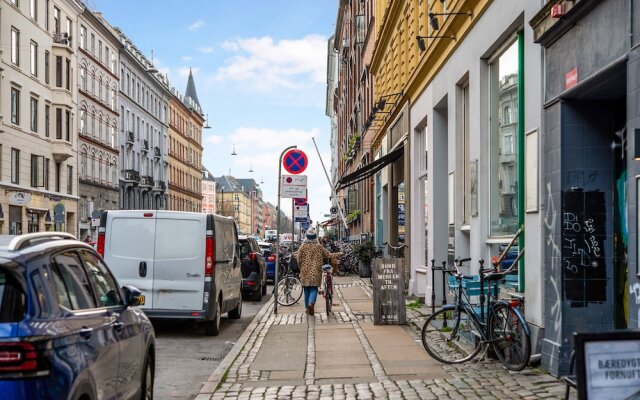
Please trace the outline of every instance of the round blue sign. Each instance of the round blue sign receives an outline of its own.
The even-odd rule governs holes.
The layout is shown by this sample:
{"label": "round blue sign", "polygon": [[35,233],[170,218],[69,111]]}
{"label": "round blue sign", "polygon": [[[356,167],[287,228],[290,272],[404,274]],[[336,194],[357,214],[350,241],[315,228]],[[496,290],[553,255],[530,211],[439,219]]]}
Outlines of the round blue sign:
{"label": "round blue sign", "polygon": [[283,166],[288,173],[295,174],[299,174],[303,172],[307,167],[308,163],[308,159],[306,155],[302,150],[292,149],[286,153],[283,159]]}

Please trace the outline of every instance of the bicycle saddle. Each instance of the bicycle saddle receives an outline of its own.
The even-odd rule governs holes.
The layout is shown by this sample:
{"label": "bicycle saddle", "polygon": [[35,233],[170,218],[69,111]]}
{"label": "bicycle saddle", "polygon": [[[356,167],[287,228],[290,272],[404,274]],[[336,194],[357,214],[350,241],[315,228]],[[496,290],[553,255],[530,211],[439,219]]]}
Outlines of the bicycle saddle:
{"label": "bicycle saddle", "polygon": [[324,264],[322,267],[322,271],[325,272],[332,273],[332,266],[329,264]]}
{"label": "bicycle saddle", "polygon": [[493,273],[489,273],[484,276],[484,280],[488,282],[502,280],[504,279],[504,273],[492,272]]}

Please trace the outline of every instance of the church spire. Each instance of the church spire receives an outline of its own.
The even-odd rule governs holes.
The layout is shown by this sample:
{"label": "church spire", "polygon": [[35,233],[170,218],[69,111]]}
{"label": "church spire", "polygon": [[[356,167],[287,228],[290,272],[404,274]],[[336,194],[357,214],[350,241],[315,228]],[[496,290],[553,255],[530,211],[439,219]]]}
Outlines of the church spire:
{"label": "church spire", "polygon": [[190,69],[186,90],[185,93],[185,98],[190,98],[197,104],[200,109],[202,109],[197,96],[195,85],[191,68]]}

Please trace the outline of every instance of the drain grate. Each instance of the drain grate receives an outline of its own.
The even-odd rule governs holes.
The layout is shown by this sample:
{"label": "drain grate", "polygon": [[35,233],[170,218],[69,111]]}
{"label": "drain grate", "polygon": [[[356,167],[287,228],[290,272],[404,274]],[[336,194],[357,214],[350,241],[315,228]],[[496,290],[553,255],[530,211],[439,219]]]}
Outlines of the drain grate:
{"label": "drain grate", "polygon": [[200,360],[203,361],[222,361],[223,359],[223,357],[201,357]]}

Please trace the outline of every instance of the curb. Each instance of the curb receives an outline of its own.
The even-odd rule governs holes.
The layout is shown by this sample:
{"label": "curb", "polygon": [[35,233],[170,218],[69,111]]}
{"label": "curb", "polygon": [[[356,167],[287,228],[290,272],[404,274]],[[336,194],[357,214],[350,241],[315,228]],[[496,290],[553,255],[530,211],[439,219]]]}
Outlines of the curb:
{"label": "curb", "polygon": [[249,325],[238,339],[232,348],[203,385],[196,397],[195,400],[209,400],[222,381],[226,373],[238,356],[248,340],[254,332],[264,316],[271,307],[274,301],[274,297],[272,295],[271,297],[257,314]]}

